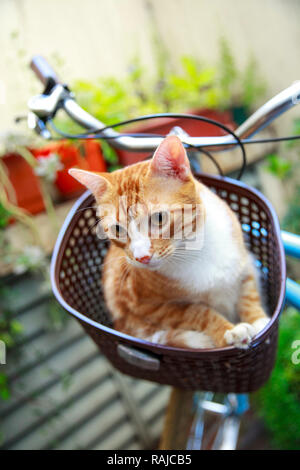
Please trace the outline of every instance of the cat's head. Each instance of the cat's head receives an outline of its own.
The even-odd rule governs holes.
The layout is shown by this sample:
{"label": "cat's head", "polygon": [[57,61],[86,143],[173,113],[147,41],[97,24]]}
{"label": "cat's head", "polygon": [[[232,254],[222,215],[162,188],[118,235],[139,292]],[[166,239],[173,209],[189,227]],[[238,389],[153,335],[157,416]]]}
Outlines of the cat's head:
{"label": "cat's head", "polygon": [[89,189],[94,195],[97,206],[97,214],[99,218],[99,236],[106,236],[125,251],[128,261],[138,267],[147,267],[151,269],[158,269],[166,263],[170,264],[183,256],[187,246],[199,248],[200,235],[203,228],[204,210],[199,193],[199,188],[191,172],[189,161],[184,148],[179,138],[175,136],[169,136],[164,139],[155,152],[151,160],[138,163],[110,173],[96,173],[73,168],[69,170],[70,174]]}

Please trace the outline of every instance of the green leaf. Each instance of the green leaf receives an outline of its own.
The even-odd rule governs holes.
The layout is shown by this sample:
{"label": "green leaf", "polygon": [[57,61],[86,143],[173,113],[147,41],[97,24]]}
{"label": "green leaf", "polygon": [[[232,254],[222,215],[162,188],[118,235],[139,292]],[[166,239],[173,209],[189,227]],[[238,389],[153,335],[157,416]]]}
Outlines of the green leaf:
{"label": "green leaf", "polygon": [[285,215],[282,222],[282,228],[293,233],[298,234],[300,233],[300,207],[299,203],[300,197],[300,186],[298,185],[291,200],[289,201],[287,213]]}
{"label": "green leaf", "polygon": [[183,56],[181,60],[183,68],[186,74],[192,79],[197,79],[198,75],[198,69],[199,67],[196,61],[193,57],[189,56]]}
{"label": "green leaf", "polygon": [[104,156],[105,160],[111,164],[117,164],[118,160],[118,157],[116,152],[106,141],[102,141],[101,144],[102,151]]}
{"label": "green leaf", "polygon": [[12,336],[10,332],[5,331],[0,333],[0,340],[4,342],[7,348],[8,348],[12,347],[15,343],[15,341],[13,335]]}
{"label": "green leaf", "polygon": [[0,373],[0,397],[4,400],[8,400],[10,397],[10,391],[8,386],[8,382],[6,374],[2,373]]}
{"label": "green leaf", "polygon": [[299,339],[300,323],[300,316],[298,310],[289,308],[282,314],[279,331],[279,338],[277,360],[270,379],[265,386],[256,393],[253,397],[253,403],[258,413],[264,420],[264,424],[271,434],[274,447],[281,449],[299,449],[300,441],[300,394],[299,390],[300,380],[300,364],[294,364],[292,360],[292,355],[294,351],[292,347],[294,340]]}
{"label": "green leaf", "polygon": [[23,325],[19,322],[15,320],[12,320],[10,323],[10,329],[12,334],[15,335],[20,335],[23,331]]}
{"label": "green leaf", "polygon": [[7,388],[0,388],[0,396],[3,400],[7,400],[9,399],[11,395],[9,389]]}
{"label": "green leaf", "polygon": [[271,154],[267,156],[267,161],[268,163],[265,168],[268,171],[279,178],[282,179],[286,177],[290,171],[292,166],[292,163],[276,154]]}
{"label": "green leaf", "polygon": [[0,202],[0,229],[3,228],[5,228],[8,224],[9,220],[11,216],[11,214]]}
{"label": "green leaf", "polygon": [[6,374],[2,373],[0,373],[0,387],[2,387],[2,386],[7,384],[7,378]]}

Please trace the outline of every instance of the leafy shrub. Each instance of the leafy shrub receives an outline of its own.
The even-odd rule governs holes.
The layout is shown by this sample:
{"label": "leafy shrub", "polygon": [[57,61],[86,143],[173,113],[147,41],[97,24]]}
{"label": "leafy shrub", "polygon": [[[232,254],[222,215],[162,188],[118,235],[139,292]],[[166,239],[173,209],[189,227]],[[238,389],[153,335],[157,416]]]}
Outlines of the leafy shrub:
{"label": "leafy shrub", "polygon": [[254,395],[254,405],[258,413],[263,419],[266,427],[270,432],[272,442],[275,448],[284,449],[300,449],[300,364],[292,360],[295,353],[295,341],[300,340],[300,312],[292,308],[287,308],[285,312],[281,317],[279,332],[279,341],[277,358],[275,366],[270,379],[264,387]]}
{"label": "leafy shrub", "polygon": [[170,59],[165,55],[159,54],[154,72],[145,69],[137,59],[133,60],[128,69],[128,73],[120,78],[112,77],[101,77],[92,81],[79,79],[74,82],[71,87],[80,105],[99,120],[108,124],[136,117],[141,115],[164,112],[183,112],[192,108],[226,109],[236,106],[243,106],[249,110],[255,101],[265,93],[265,84],[259,76],[256,61],[251,57],[248,61],[244,70],[238,71],[230,47],[225,39],[220,39],[219,59],[213,64],[209,64],[200,59],[186,55],[181,57],[181,69],[175,71],[170,69]]}

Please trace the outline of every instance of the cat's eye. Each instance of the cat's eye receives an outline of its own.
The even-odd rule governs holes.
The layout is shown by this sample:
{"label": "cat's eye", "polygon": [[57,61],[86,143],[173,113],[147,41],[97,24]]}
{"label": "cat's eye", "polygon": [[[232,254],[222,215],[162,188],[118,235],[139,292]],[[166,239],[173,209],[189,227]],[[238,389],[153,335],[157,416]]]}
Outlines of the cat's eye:
{"label": "cat's eye", "polygon": [[109,230],[110,234],[111,237],[117,239],[125,239],[127,236],[127,231],[122,225],[118,224],[114,224],[112,225],[111,225]]}
{"label": "cat's eye", "polygon": [[150,220],[151,224],[152,224],[155,226],[161,227],[167,223],[168,219],[168,212],[164,211],[158,211],[160,212],[155,212],[152,214],[151,215]]}

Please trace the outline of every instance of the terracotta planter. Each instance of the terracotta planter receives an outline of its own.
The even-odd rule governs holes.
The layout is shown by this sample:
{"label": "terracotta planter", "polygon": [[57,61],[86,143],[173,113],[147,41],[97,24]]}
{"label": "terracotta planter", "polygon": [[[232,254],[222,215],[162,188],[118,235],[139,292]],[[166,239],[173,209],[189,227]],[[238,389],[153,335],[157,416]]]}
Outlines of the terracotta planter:
{"label": "terracotta planter", "polygon": [[51,153],[56,153],[60,156],[60,160],[64,167],[62,170],[57,171],[57,176],[54,184],[55,184],[61,195],[68,198],[74,197],[82,193],[86,188],[68,174],[68,170],[72,167],[101,172],[105,172],[107,169],[100,145],[97,141],[87,140],[78,146],[72,145],[68,143],[64,142],[57,144],[50,144],[49,146],[38,149],[33,149],[32,152],[36,158],[41,157],[47,158]]}
{"label": "terracotta planter", "polygon": [[[170,132],[173,127],[178,126],[192,136],[213,136],[224,135],[223,130],[215,126],[205,122],[185,119],[161,118],[163,119],[155,119],[143,122],[142,124],[130,128],[127,132],[138,133],[154,133],[166,135]],[[233,130],[236,126],[233,119],[231,111],[226,111],[222,112],[213,110],[200,109],[202,110],[193,110],[186,112],[189,114],[194,114],[215,120],[225,125]],[[132,164],[144,159],[149,153],[134,153],[117,149],[116,152],[119,158],[119,163],[124,166]]]}
{"label": "terracotta planter", "polygon": [[[94,141],[86,141],[80,146],[75,146],[65,142],[53,143],[38,149],[29,149],[36,158],[40,157],[45,158],[54,152],[60,155],[60,160],[64,166],[63,170],[58,171],[56,179],[53,185],[58,191],[61,198],[71,198],[79,195],[86,190],[83,186],[68,174],[68,168],[75,167],[99,172],[106,171],[106,166],[99,142]],[[36,214],[45,210],[45,207],[41,192],[39,179],[35,174],[31,166],[25,161],[23,157],[17,154],[8,154],[1,157],[6,167],[9,178],[15,191],[16,201],[11,201],[17,203],[17,205],[32,214]]]}
{"label": "terracotta planter", "polygon": [[32,167],[27,163],[23,157],[18,154],[10,153],[1,157],[7,169],[7,173],[15,192],[16,201],[12,200],[11,202],[16,203],[19,207],[28,211],[29,213],[34,214],[41,212],[46,208],[41,194],[39,181],[33,171]]}

